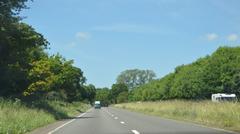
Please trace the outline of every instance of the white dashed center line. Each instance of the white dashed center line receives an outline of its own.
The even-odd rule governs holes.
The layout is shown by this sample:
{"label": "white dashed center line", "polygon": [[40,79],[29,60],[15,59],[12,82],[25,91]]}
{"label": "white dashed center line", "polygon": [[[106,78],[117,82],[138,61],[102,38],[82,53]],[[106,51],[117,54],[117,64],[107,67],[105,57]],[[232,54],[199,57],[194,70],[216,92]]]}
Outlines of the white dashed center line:
{"label": "white dashed center line", "polygon": [[[111,116],[115,118],[113,119],[117,120],[118,118],[119,117],[115,117],[114,116],[112,113],[104,109],[105,112]],[[141,133],[136,130],[132,130],[130,131],[134,134],[139,134]],[[126,123],[123,121],[119,122],[124,125]]]}
{"label": "white dashed center line", "polygon": [[124,124],[126,123],[122,121],[119,123]]}
{"label": "white dashed center line", "polygon": [[136,130],[130,130],[135,134],[141,134]]}
{"label": "white dashed center line", "polygon": [[105,112],[111,116],[114,117],[114,115],[108,111],[104,109]]}

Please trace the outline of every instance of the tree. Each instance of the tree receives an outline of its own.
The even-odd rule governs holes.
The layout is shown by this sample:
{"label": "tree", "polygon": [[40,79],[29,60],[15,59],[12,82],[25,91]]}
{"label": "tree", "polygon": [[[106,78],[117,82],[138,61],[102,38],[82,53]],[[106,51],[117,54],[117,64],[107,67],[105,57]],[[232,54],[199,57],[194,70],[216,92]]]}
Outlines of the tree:
{"label": "tree", "polygon": [[95,94],[95,87],[92,85],[88,85],[86,89],[83,85],[86,80],[81,69],[73,66],[73,60],[66,60],[59,54],[50,56],[44,51],[49,45],[48,41],[39,33],[33,28],[27,24],[20,22],[21,18],[18,13],[23,9],[27,8],[25,4],[28,0],[5,0],[0,2],[0,72],[0,97],[22,97],[27,98],[27,97],[35,99],[44,97],[50,99],[59,99],[70,102],[78,100],[88,99],[89,101],[93,101]]}
{"label": "tree", "polygon": [[20,23],[21,17],[18,16],[21,10],[27,8],[25,4],[26,0],[5,0],[0,2],[0,61],[0,89],[1,87],[0,95],[5,97],[14,96],[18,96],[22,94],[23,90],[27,88],[30,82],[27,80],[28,72],[31,67],[31,63],[38,60],[42,57],[46,57],[46,53],[42,50],[47,47],[48,43],[44,37],[39,33],[38,33],[30,26],[24,23]]}
{"label": "tree", "polygon": [[117,103],[123,103],[128,101],[128,92],[124,91],[125,92],[121,92],[117,97]]}
{"label": "tree", "polygon": [[57,93],[61,93],[63,96],[60,98],[64,98],[68,101],[71,102],[75,100],[79,100],[82,99],[83,89],[83,85],[85,81],[85,76],[84,78],[83,73],[80,69],[73,66],[73,61],[67,61],[59,55],[54,55],[49,57],[43,58],[40,60],[32,63],[32,68],[29,72],[28,77],[29,81],[31,81],[29,86],[28,87],[24,92],[25,97],[26,96],[30,96],[31,95],[43,97],[47,95],[48,92],[54,91]]}
{"label": "tree", "polygon": [[1,74],[0,81],[0,88],[1,86],[0,96],[4,96],[7,97],[11,95],[12,96],[17,96],[21,94],[23,90],[27,88],[29,84],[29,82],[27,78],[29,72],[28,72],[32,67],[31,63],[45,57],[47,57],[47,55],[43,50],[47,47],[48,43],[44,37],[40,34],[38,33],[31,27],[26,24],[22,23],[15,23],[17,24],[13,24],[10,30],[4,32],[0,32],[0,45],[0,76]]}
{"label": "tree", "polygon": [[[240,51],[240,47],[233,47],[235,48],[229,47],[221,47],[215,52],[214,52],[208,60],[208,64],[207,62],[203,75],[204,75],[204,84],[207,85],[208,89],[211,93],[216,93],[220,92],[229,93],[236,93],[238,96],[238,91],[234,90],[238,88],[236,80],[238,75],[240,71],[240,54],[239,56]],[[210,95],[211,94],[207,95],[210,96]]]}
{"label": "tree", "polygon": [[156,76],[156,74],[151,70],[145,70],[133,69],[131,70],[127,70],[122,72],[117,78],[117,83],[123,83],[127,85],[130,90],[137,87],[147,83],[153,80]]}
{"label": "tree", "polygon": [[1,6],[0,11],[1,17],[9,18],[13,17],[17,17],[15,16],[19,14],[18,13],[23,9],[26,8],[25,2],[29,1],[27,0],[5,0],[0,2],[0,8]]}
{"label": "tree", "polygon": [[97,101],[101,101],[101,104],[104,106],[108,106],[111,102],[110,90],[107,88],[98,88],[96,91],[96,95],[95,100]]}
{"label": "tree", "polygon": [[119,84],[114,84],[112,85],[111,94],[111,98],[113,99],[113,103],[117,103],[117,97],[118,97],[120,93],[124,92],[128,92],[128,88],[125,84],[121,83]]}
{"label": "tree", "polygon": [[0,34],[0,38],[2,38],[6,37],[4,33],[9,31],[9,27],[11,30],[12,24],[17,23],[18,23],[21,18],[21,17],[18,16],[20,11],[23,9],[27,8],[28,7],[24,4],[29,0],[5,0],[0,2],[0,30],[2,34]]}
{"label": "tree", "polygon": [[[61,76],[60,79],[62,81],[62,85],[60,86],[66,93],[67,97],[67,101],[72,102],[72,101],[81,100],[84,88],[83,84],[85,83],[86,79],[83,75],[83,73],[81,69],[73,66],[73,61],[71,60],[69,61],[67,61],[63,62],[63,68],[60,75]],[[95,86],[94,88],[94,85],[92,89],[91,87],[90,90],[91,92],[93,89],[93,93],[95,93]],[[93,94],[90,94],[90,95],[93,99],[95,94],[93,96],[93,97],[91,95]],[[88,100],[92,101],[90,99]]]}
{"label": "tree", "polygon": [[96,94],[96,89],[94,85],[90,84],[86,86],[84,86],[84,89],[83,98],[88,100],[92,103],[94,101]]}
{"label": "tree", "polygon": [[234,93],[238,96],[240,96],[240,51],[240,47],[221,47],[216,51],[212,55],[201,58],[191,64],[183,65],[176,67],[175,72],[168,75],[158,80],[153,81],[143,85],[139,86],[131,91],[129,96],[130,100],[135,101],[151,101],[167,99],[196,99],[194,100],[203,99],[211,99],[211,94],[216,93]]}
{"label": "tree", "polygon": [[33,68],[29,71],[28,78],[31,82],[27,89],[24,92],[24,96],[28,96],[34,94],[38,94],[41,96],[45,93],[50,91],[51,90],[53,89],[51,88],[61,84],[57,84],[58,80],[60,77],[59,75],[61,70],[60,65],[61,67],[61,62],[54,58],[45,58],[38,61],[32,63]]}

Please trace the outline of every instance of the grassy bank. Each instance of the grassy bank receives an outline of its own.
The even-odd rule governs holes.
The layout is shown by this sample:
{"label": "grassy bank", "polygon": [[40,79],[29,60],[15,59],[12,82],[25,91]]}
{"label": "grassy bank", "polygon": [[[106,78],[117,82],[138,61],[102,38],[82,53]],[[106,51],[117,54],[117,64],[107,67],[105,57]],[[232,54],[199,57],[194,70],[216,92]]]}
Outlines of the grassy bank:
{"label": "grassy bank", "polygon": [[89,106],[80,102],[69,103],[57,101],[34,102],[30,104],[25,104],[18,100],[14,101],[0,99],[0,134],[22,134],[30,131],[34,129],[48,124],[53,122],[57,120],[63,119],[70,118],[77,114],[86,110],[90,107]]}
{"label": "grassy bank", "polygon": [[126,109],[147,114],[154,115],[162,117],[174,119],[188,121],[197,123],[209,126],[222,128],[235,131],[240,132],[240,104],[238,103],[215,103],[208,101],[197,102],[185,101],[178,101],[174,100],[176,101],[172,101],[150,102],[144,102],[132,103],[118,104],[114,106],[116,107]]}

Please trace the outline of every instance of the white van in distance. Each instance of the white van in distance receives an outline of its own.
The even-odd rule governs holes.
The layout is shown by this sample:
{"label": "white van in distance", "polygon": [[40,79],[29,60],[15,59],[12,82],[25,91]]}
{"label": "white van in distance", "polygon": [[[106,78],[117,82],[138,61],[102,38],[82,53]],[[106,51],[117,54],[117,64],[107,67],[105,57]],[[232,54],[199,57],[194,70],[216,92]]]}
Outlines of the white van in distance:
{"label": "white van in distance", "polygon": [[94,106],[95,109],[101,109],[101,102],[99,101],[95,101]]}
{"label": "white van in distance", "polygon": [[217,102],[232,101],[236,101],[237,99],[236,94],[230,94],[218,93],[216,94],[212,94],[212,100],[213,102]]}

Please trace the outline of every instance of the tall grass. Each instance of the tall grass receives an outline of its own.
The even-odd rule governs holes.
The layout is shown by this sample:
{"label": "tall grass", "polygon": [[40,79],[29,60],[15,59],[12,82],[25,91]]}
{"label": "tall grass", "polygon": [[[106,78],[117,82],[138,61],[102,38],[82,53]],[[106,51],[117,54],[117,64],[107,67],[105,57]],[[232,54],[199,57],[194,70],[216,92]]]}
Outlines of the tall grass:
{"label": "tall grass", "polygon": [[25,104],[18,100],[16,101],[6,100],[0,99],[0,134],[23,134],[27,132],[29,132],[34,129],[45,125],[53,122],[59,119],[69,118],[73,116],[82,111],[84,111],[89,107],[87,106],[89,105],[78,102],[72,103],[68,103],[56,101],[48,102],[37,102],[37,104],[33,104],[29,105]]}
{"label": "tall grass", "polygon": [[180,120],[188,121],[206,125],[209,126],[217,127],[231,130],[235,131],[240,132],[240,104],[238,103],[228,103],[230,102],[222,103],[215,103],[208,101],[195,102],[189,101],[182,101],[177,100],[173,101],[169,101],[151,102],[145,102],[131,103],[119,104],[115,105],[115,107],[132,110],[132,111],[141,112],[146,114],[155,115],[162,117]]}

